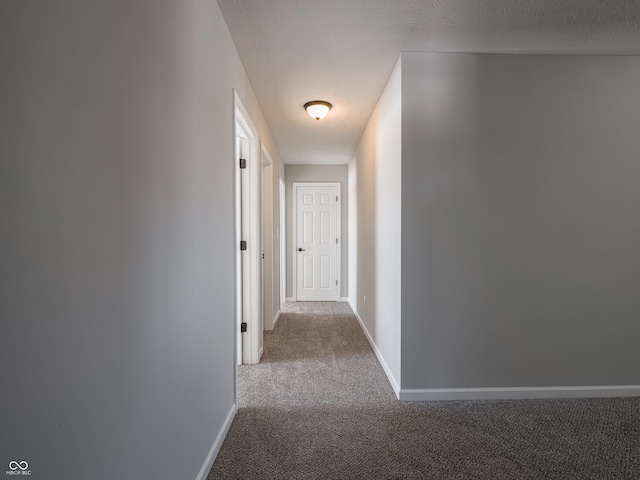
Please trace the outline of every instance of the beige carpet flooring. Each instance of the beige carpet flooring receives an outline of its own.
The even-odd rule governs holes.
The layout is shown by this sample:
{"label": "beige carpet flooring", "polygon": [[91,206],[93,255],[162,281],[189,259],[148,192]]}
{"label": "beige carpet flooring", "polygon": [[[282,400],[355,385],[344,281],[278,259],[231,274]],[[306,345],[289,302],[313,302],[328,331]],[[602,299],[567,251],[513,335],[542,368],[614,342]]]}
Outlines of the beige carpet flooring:
{"label": "beige carpet flooring", "polygon": [[409,479],[462,480],[478,479],[636,480],[640,480],[640,398],[406,403],[397,401],[386,377],[348,305],[337,303],[300,303],[287,306],[274,331],[265,334],[265,353],[260,365],[239,367],[239,410],[207,479],[305,479]]}

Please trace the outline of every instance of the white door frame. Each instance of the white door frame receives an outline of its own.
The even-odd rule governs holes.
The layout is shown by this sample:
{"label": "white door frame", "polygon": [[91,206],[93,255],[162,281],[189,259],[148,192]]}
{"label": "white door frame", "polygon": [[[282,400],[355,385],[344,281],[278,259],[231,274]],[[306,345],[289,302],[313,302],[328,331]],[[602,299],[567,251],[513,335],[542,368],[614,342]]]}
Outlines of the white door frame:
{"label": "white door frame", "polygon": [[[260,346],[263,334],[261,326],[262,312],[260,299],[262,290],[260,269],[261,265],[260,224],[261,201],[260,188],[261,165],[258,133],[240,99],[234,90],[234,146],[238,142],[237,137],[241,135],[240,128],[249,139],[249,153],[246,168],[242,174],[238,160],[234,154],[236,192],[235,197],[236,242],[234,246],[236,253],[236,315],[234,327],[235,337],[236,363],[252,364],[260,361]],[[239,325],[247,322],[247,333],[241,333]],[[240,251],[240,240],[247,242],[247,250]]]}
{"label": "white door frame", "polygon": [[336,246],[336,275],[337,283],[334,287],[336,290],[336,302],[341,298],[340,291],[342,282],[341,273],[341,213],[341,183],[337,182],[292,182],[292,244],[290,248],[293,248],[292,263],[292,285],[293,301],[297,303],[297,215],[297,189],[299,186],[306,187],[315,187],[332,186],[336,187],[338,199],[336,207],[336,234],[339,241]]}
{"label": "white door frame", "polygon": [[[274,320],[273,309],[274,286],[273,281],[274,268],[273,263],[274,253],[273,242],[273,162],[264,144],[261,144],[261,151],[261,226],[262,258],[261,262],[262,272],[262,309],[263,313],[261,327],[262,330],[271,329]],[[263,350],[263,340],[260,343],[260,357],[262,356]]]}
{"label": "white door frame", "polygon": [[283,179],[279,177],[280,227],[279,233],[280,247],[280,310],[286,301],[286,186]]}

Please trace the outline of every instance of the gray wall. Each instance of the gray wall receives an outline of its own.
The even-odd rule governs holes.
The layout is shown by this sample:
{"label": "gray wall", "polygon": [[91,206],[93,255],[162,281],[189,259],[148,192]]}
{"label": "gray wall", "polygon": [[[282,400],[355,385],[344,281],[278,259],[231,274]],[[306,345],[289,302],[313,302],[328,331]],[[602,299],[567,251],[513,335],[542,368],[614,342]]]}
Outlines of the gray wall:
{"label": "gray wall", "polygon": [[293,182],[339,182],[341,186],[340,200],[341,208],[341,286],[340,291],[342,297],[346,297],[348,293],[348,187],[348,165],[285,165],[286,209],[286,227],[287,231],[286,250],[287,254],[286,265],[287,272],[286,297],[293,297],[293,275],[292,266],[293,262],[292,219],[292,202]]}
{"label": "gray wall", "polygon": [[401,359],[401,183],[402,174],[401,155],[401,61],[398,61],[359,142],[349,166],[350,180],[355,188],[355,202],[351,209],[351,227],[350,234],[356,237],[351,246],[350,257],[354,257],[351,268],[355,270],[355,282],[349,284],[350,303],[361,319],[367,332],[377,347],[384,368],[395,390],[399,390]]}
{"label": "gray wall", "polygon": [[639,385],[640,287],[640,94],[640,57],[536,56],[409,53],[402,55],[402,388],[615,385]]}
{"label": "gray wall", "polygon": [[33,479],[160,479],[195,478],[235,401],[234,336],[233,140],[233,103],[232,88],[236,88],[275,161],[276,151],[216,2],[201,0],[122,2],[33,1],[5,0],[0,5],[0,204],[2,223],[0,239],[0,376],[3,385],[0,438],[0,465],[16,459],[29,461]]}

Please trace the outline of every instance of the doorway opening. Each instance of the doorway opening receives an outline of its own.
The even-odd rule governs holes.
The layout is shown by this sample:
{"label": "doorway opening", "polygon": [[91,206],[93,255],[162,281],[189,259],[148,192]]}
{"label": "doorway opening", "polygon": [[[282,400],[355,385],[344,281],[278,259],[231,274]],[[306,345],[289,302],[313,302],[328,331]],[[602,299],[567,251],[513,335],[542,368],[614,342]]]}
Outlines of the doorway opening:
{"label": "doorway opening", "polygon": [[236,361],[237,365],[258,363],[262,349],[263,331],[263,321],[261,269],[261,195],[260,183],[261,169],[258,133],[237,94],[234,92],[235,119],[234,126],[235,158],[235,184],[236,290],[236,316],[235,320],[236,350]]}

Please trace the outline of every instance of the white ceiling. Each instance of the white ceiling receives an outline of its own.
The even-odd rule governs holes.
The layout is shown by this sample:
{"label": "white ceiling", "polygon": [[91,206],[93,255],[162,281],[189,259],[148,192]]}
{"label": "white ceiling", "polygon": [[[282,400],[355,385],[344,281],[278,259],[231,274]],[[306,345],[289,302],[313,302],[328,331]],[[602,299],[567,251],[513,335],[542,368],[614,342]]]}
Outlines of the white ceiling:
{"label": "white ceiling", "polygon": [[[640,54],[640,0],[218,0],[236,46],[284,161],[288,164],[343,164],[348,162],[394,65],[402,51],[582,54]],[[326,118],[318,122],[310,118],[303,110],[303,103],[317,99],[331,102],[334,107]]]}

